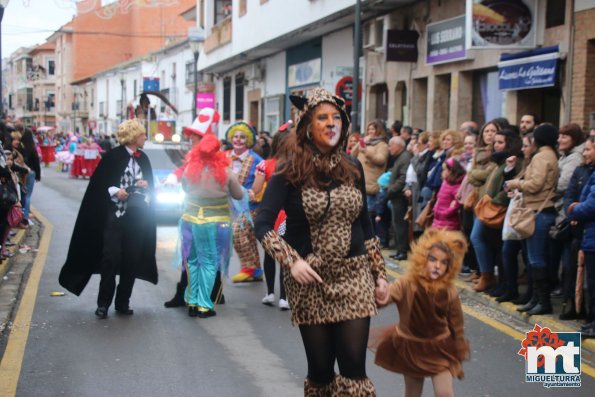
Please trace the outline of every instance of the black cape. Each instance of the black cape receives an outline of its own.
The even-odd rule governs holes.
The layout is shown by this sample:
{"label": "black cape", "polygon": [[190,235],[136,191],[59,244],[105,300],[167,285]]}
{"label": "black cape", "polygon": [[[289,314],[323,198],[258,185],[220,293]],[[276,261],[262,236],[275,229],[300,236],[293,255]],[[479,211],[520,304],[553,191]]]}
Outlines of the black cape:
{"label": "black cape", "polygon": [[[103,235],[106,222],[112,211],[115,211],[115,206],[109,195],[108,190],[109,186],[120,186],[120,179],[129,162],[130,156],[124,146],[119,146],[105,154],[91,177],[78,214],[70,244],[66,261],[61,270],[59,277],[59,284],[77,296],[82,292],[92,275],[100,273],[103,247]],[[127,263],[135,277],[156,284],[158,280],[156,260],[156,222],[153,208],[150,204],[142,215],[134,215],[134,224],[139,226],[138,233],[144,233],[144,239],[141,258],[137,263]],[[143,177],[148,183],[151,194],[154,190],[154,184],[151,164],[145,153],[141,153],[140,157],[136,159],[142,171]],[[124,217],[128,216],[128,210]]]}

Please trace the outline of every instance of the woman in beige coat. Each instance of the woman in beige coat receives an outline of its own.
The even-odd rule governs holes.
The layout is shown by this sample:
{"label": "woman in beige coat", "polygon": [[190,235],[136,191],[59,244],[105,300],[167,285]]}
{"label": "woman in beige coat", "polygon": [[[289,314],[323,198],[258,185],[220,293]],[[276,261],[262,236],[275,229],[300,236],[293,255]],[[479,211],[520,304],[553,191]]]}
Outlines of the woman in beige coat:
{"label": "woman in beige coat", "polygon": [[352,147],[351,155],[357,158],[362,165],[364,172],[368,211],[373,225],[376,226],[375,218],[377,213],[378,205],[385,205],[377,200],[377,194],[379,190],[378,179],[386,170],[389,154],[388,145],[386,141],[386,132],[383,124],[379,119],[371,122],[367,125],[365,138],[360,139],[360,144]]}

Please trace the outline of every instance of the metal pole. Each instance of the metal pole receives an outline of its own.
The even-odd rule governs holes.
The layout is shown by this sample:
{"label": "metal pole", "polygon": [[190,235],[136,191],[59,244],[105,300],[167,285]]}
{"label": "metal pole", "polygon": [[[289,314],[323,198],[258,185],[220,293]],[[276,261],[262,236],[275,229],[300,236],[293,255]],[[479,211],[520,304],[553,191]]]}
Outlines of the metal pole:
{"label": "metal pole", "polygon": [[192,121],[193,123],[196,118],[197,114],[197,104],[196,100],[197,100],[198,83],[197,62],[198,64],[199,52],[195,50],[194,55],[194,80],[193,101],[192,117]]}
{"label": "metal pole", "polygon": [[355,11],[354,34],[354,69],[353,74],[352,105],[351,114],[352,132],[359,132],[359,117],[358,113],[359,101],[359,65],[361,41],[361,4],[360,0],[356,0]]}
{"label": "metal pole", "polygon": [[122,123],[125,119],[125,115],[124,96],[124,91],[125,81],[122,77],[121,80],[121,108],[120,110],[121,114],[121,118],[120,123]]}

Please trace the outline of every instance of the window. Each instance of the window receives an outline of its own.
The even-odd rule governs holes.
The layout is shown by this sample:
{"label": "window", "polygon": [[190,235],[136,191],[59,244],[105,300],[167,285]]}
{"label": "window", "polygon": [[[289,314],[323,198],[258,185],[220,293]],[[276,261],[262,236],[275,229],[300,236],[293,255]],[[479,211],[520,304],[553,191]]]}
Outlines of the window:
{"label": "window", "polygon": [[[161,92],[164,96],[166,98],[169,100],[170,98],[170,92],[169,88],[167,89],[162,89]],[[164,101],[160,101],[160,111],[161,113],[165,113],[166,109],[166,105]]]}
{"label": "window", "polygon": [[48,63],[48,75],[52,76],[55,75],[55,61],[53,60],[49,60]]}
{"label": "window", "polygon": [[239,3],[239,15],[240,17],[246,14],[247,10],[247,0],[240,0]]}
{"label": "window", "polygon": [[49,93],[47,97],[47,100],[45,104],[46,111],[48,111],[52,110],[55,106],[55,94],[53,93]]}
{"label": "window", "polygon": [[232,15],[232,0],[215,0],[215,5],[214,10],[215,14],[214,17],[214,21],[215,25],[219,23]]}
{"label": "window", "polygon": [[193,62],[187,62],[185,66],[185,83],[186,85],[193,84],[194,78],[193,70],[194,64]]}
{"label": "window", "polygon": [[105,116],[105,102],[100,102],[99,105],[99,115],[101,116]]}
{"label": "window", "polygon": [[565,21],[566,0],[547,0],[546,9],[546,28],[564,25]]}
{"label": "window", "polygon": [[280,122],[280,101],[279,97],[265,98],[265,121],[264,129],[268,131],[276,131],[281,123]]}
{"label": "window", "polygon": [[117,114],[118,117],[122,117],[122,100],[116,100],[116,104]]}
{"label": "window", "polygon": [[135,99],[137,95],[137,81],[136,78],[133,82],[133,95]]}
{"label": "window", "polygon": [[33,109],[33,89],[31,88],[27,88],[26,94],[27,96],[26,103],[27,101],[27,109],[28,111],[32,111]]}
{"label": "window", "polygon": [[223,119],[224,121],[228,121],[230,120],[231,106],[231,78],[229,77],[225,77],[223,83]]}
{"label": "window", "polygon": [[235,76],[235,118],[236,120],[244,118],[244,74],[240,73]]}

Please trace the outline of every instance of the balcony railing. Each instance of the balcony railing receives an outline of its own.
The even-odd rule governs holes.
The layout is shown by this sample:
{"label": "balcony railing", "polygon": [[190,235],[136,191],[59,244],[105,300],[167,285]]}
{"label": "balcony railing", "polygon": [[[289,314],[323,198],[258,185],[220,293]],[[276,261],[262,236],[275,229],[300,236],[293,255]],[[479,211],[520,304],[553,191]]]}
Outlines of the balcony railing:
{"label": "balcony railing", "polygon": [[231,42],[232,38],[232,20],[230,16],[216,25],[212,27],[210,35],[206,37],[204,44],[204,49],[206,53],[208,53],[225,44]]}

